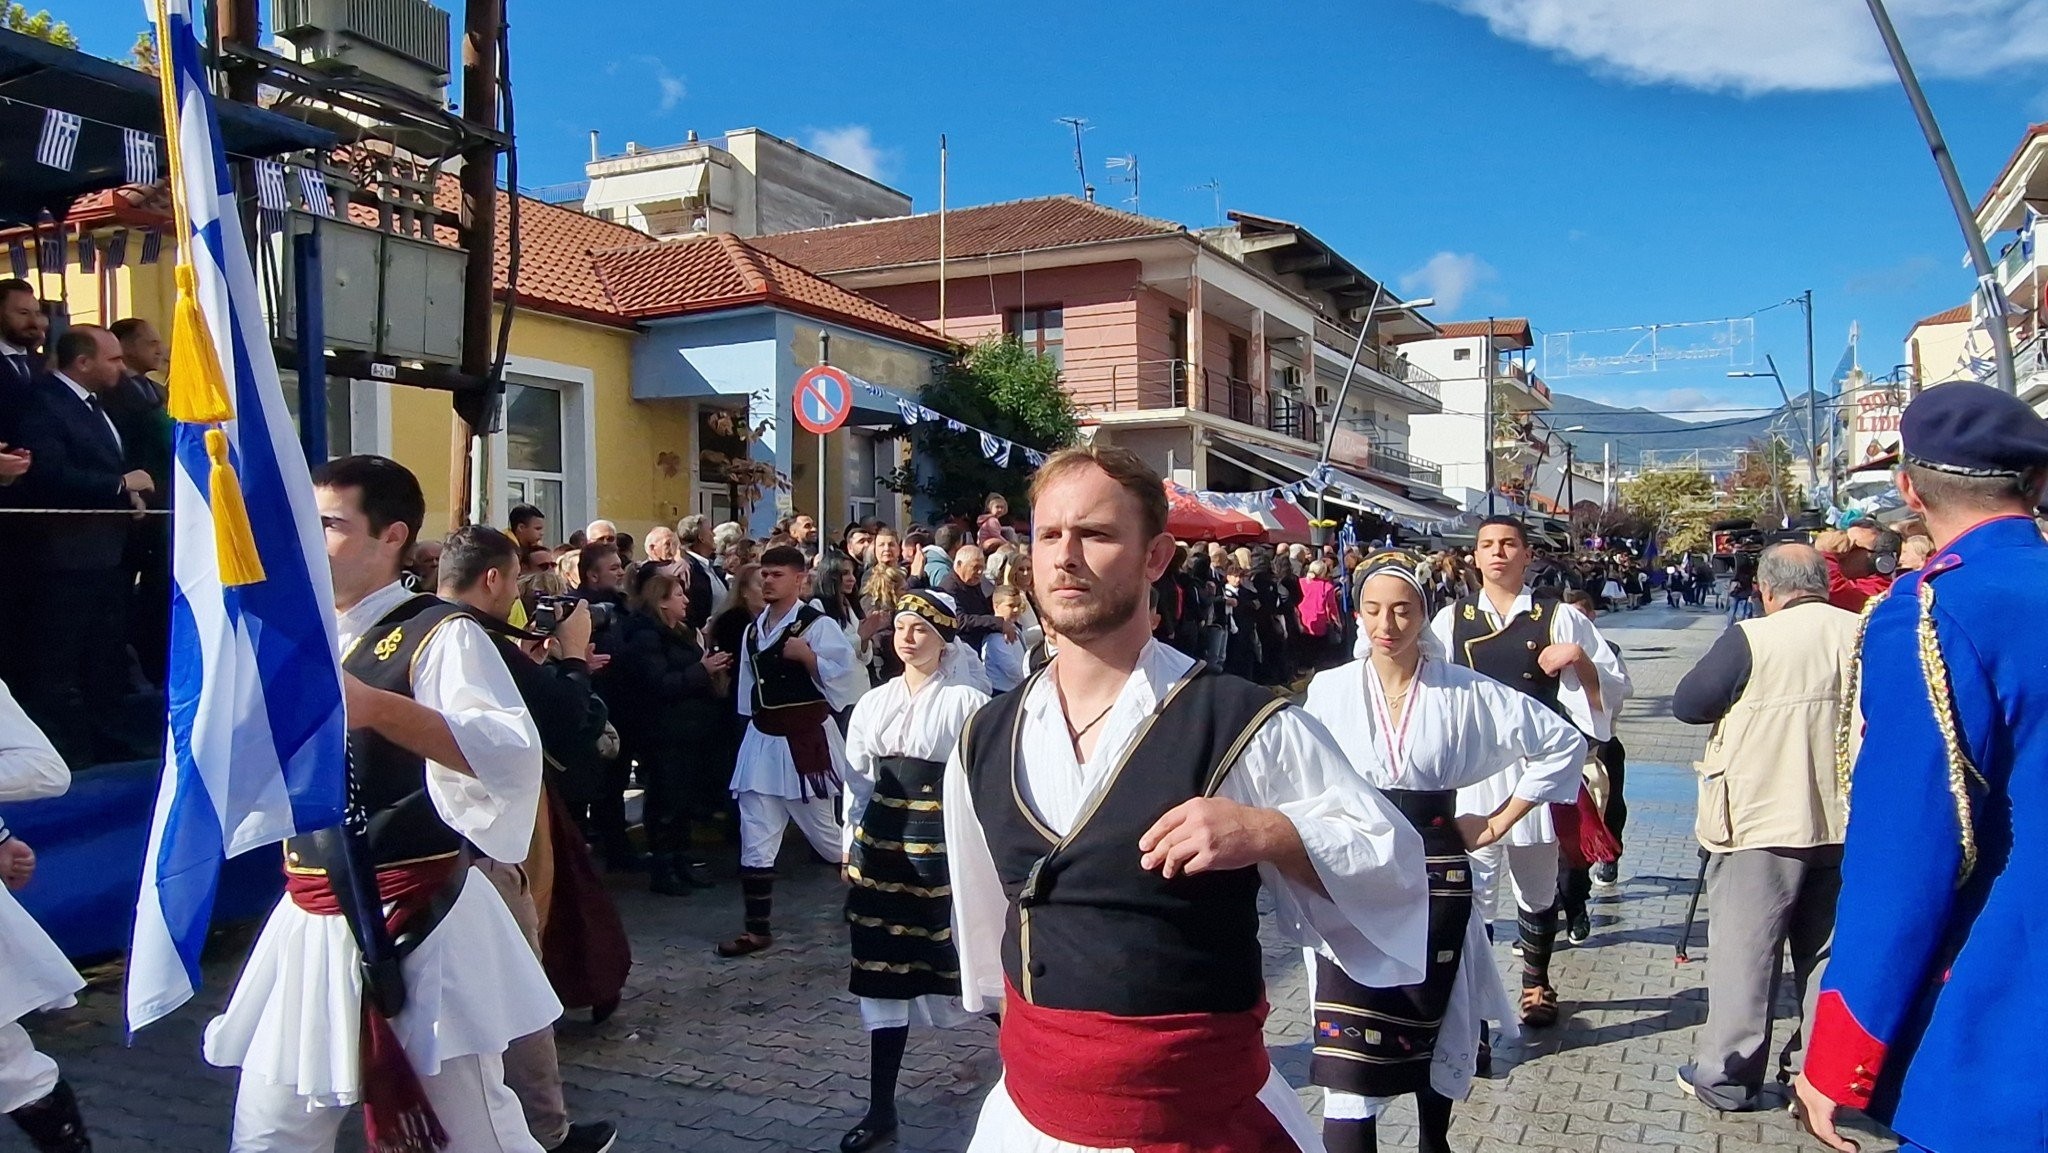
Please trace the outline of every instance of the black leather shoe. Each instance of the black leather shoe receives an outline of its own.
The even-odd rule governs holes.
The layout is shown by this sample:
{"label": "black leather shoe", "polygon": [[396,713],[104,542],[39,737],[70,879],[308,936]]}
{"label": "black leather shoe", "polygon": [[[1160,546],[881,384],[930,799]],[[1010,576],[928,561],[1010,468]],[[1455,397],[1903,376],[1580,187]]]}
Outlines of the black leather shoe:
{"label": "black leather shoe", "polygon": [[892,1116],[884,1119],[865,1118],[843,1137],[839,1146],[842,1153],[861,1153],[895,1137],[899,1127],[898,1120]]}
{"label": "black leather shoe", "polygon": [[600,1121],[571,1125],[564,1141],[548,1153],[608,1153],[616,1143],[617,1135],[616,1126],[609,1122]]}

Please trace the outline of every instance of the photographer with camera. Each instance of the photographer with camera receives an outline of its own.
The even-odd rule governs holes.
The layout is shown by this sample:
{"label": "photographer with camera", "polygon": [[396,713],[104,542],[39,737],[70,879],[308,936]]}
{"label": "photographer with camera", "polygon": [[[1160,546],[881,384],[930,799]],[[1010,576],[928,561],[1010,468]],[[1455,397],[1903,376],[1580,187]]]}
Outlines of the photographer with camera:
{"label": "photographer with camera", "polygon": [[[591,765],[607,712],[590,687],[590,613],[578,602],[567,602],[565,615],[535,622],[540,632],[522,632],[507,622],[519,595],[519,552],[512,539],[494,528],[470,525],[447,537],[440,550],[439,596],[462,606],[492,638],[538,732],[545,760],[543,787],[551,792],[574,775],[570,767]],[[629,964],[621,925],[615,936],[590,932],[590,903],[602,901],[616,927],[617,915],[601,885],[557,887],[556,861],[571,862],[584,845],[574,828],[557,828],[561,805],[543,803],[523,866],[479,858],[478,865],[504,898],[537,957],[542,957],[543,909],[558,891],[577,902],[586,933],[578,947],[612,953],[620,983]],[[519,1100],[530,1132],[544,1150],[591,1153],[609,1147],[617,1133],[608,1121],[571,1126],[566,1110],[552,1027],[514,1040],[504,1054],[505,1082]],[[617,994],[600,990],[591,1001],[615,1001]]]}
{"label": "photographer with camera", "polygon": [[649,848],[650,891],[675,897],[711,884],[709,865],[691,856],[690,818],[710,815],[706,796],[717,797],[724,780],[705,781],[711,762],[704,754],[718,740],[733,657],[730,653],[705,654],[697,633],[685,624],[690,607],[687,586],[670,571],[656,570],[646,573],[630,612],[620,620],[617,661],[608,685],[623,743],[634,751],[645,796],[644,824]]}

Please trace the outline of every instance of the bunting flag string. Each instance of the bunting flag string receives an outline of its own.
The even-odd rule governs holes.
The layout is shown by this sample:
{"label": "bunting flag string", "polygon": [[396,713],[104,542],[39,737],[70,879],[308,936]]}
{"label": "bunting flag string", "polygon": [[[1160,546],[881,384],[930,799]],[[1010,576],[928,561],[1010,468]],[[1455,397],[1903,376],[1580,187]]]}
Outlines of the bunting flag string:
{"label": "bunting flag string", "polygon": [[25,245],[18,239],[9,242],[9,255],[11,271],[15,279],[25,279],[29,274],[29,261]]}
{"label": "bunting flag string", "polygon": [[123,128],[125,182],[131,185],[153,185],[159,177],[157,142],[155,137],[145,132],[130,128]]}
{"label": "bunting flag string", "polygon": [[307,166],[294,166],[295,173],[301,196],[309,212],[329,218],[334,216],[334,207],[325,175],[317,170]]}
{"label": "bunting flag string", "polygon": [[286,213],[290,207],[284,166],[274,159],[259,159],[253,166],[256,179],[259,214],[266,229],[273,232],[283,232]]}
{"label": "bunting flag string", "polygon": [[943,424],[948,430],[962,435],[973,434],[978,437],[982,456],[999,467],[1009,467],[1016,451],[1020,450],[1030,468],[1035,469],[1044,465],[1046,454],[936,411],[908,398],[884,389],[849,373],[848,378],[852,384],[872,397],[883,400],[893,399],[903,422],[907,427],[929,422]]}
{"label": "bunting flag string", "polygon": [[40,235],[37,240],[38,258],[38,271],[45,273],[62,273],[67,239],[61,232]]}
{"label": "bunting flag string", "polygon": [[110,269],[117,269],[125,265],[128,242],[128,229],[116,229],[110,237],[106,253],[106,266]]}
{"label": "bunting flag string", "polygon": [[988,460],[999,467],[1008,467],[1013,446],[1012,442],[982,431],[979,435],[983,454]]}

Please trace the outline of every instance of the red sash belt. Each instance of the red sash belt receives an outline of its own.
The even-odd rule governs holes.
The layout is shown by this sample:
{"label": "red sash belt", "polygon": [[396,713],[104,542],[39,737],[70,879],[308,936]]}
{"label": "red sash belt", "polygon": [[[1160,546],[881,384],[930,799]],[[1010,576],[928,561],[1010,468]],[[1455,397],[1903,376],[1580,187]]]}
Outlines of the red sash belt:
{"label": "red sash belt", "polygon": [[1059,1141],[1097,1148],[1131,1147],[1139,1153],[1298,1153],[1299,1147],[1257,1096],[1272,1072],[1262,1036],[1267,1004],[1248,1012],[1134,1017],[1034,1006],[1009,988],[999,1038],[1006,1090],[1021,1115],[1037,1130]]}
{"label": "red sash belt", "polygon": [[751,718],[754,726],[766,735],[781,737],[786,740],[791,758],[805,785],[806,801],[812,794],[821,799],[829,797],[839,781],[833,762],[830,743],[824,726],[833,723],[830,707],[825,701],[756,711]]}
{"label": "red sash belt", "polygon": [[[361,1020],[361,1054],[366,1145],[375,1153],[423,1153],[445,1147],[450,1140],[431,1107],[418,1076],[389,1022],[363,997]],[[389,908],[386,925],[395,937],[410,921],[428,908],[443,888],[453,881],[457,866],[468,867],[464,858],[455,856],[377,870],[376,876],[380,898]],[[286,873],[286,893],[301,910],[317,916],[340,916],[342,911],[325,874]]]}

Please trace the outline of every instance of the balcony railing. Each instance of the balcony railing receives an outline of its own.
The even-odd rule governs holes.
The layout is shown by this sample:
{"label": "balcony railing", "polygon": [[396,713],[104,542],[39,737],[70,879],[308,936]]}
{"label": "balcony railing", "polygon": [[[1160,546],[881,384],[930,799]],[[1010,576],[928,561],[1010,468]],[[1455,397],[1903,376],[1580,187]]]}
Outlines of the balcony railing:
{"label": "balcony railing", "polygon": [[[1070,370],[1065,377],[1069,389],[1086,402],[1111,411],[1126,411],[1194,407],[1190,394],[1191,368],[1185,361],[1171,360],[1116,364],[1104,368]],[[1315,444],[1321,439],[1321,413],[1310,403],[1272,388],[1261,390],[1250,381],[1203,369],[1200,408],[1208,413]],[[1106,376],[1107,396],[1102,396]]]}
{"label": "balcony railing", "polygon": [[2001,286],[2010,286],[2025,276],[2028,268],[2036,262],[2036,254],[2028,251],[2018,240],[2014,240],[2001,255],[1995,270],[1996,279]]}
{"label": "balcony railing", "polygon": [[1430,401],[1441,403],[1441,383],[1439,378],[1417,366],[1392,348],[1368,347],[1361,357],[1361,363],[1369,365],[1388,377]]}
{"label": "balcony railing", "polygon": [[1442,467],[1434,463],[1411,455],[1401,450],[1375,443],[1372,447],[1369,459],[1370,466],[1374,471],[1403,479],[1441,487]]}

